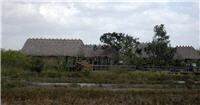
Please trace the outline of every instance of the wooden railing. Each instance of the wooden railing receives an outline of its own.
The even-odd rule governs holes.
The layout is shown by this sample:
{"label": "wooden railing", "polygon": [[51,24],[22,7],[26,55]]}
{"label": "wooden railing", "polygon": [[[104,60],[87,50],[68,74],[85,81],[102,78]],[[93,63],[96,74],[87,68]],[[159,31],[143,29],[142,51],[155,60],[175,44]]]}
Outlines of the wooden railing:
{"label": "wooden railing", "polygon": [[139,70],[144,71],[149,71],[153,70],[160,71],[172,71],[176,72],[183,71],[191,71],[195,70],[200,71],[200,68],[196,67],[186,67],[170,66],[144,66],[128,65],[93,65],[93,69],[94,71],[103,70],[109,70],[113,68],[114,68],[118,69],[117,68],[131,71],[135,71]]}
{"label": "wooden railing", "polygon": [[[196,71],[197,72],[200,74],[200,67],[186,67],[170,66],[144,66],[128,65],[92,65],[93,71],[97,71],[102,70],[106,71],[119,69],[122,70],[135,71],[161,71],[172,72],[176,72],[187,73]],[[75,66],[75,65],[71,66],[66,67],[66,70],[69,71],[76,71]]]}

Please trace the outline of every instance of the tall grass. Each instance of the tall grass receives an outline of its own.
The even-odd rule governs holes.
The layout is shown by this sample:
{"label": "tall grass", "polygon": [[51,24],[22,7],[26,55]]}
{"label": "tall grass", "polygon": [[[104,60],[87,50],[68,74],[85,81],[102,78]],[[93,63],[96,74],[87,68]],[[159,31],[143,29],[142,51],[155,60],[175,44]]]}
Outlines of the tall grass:
{"label": "tall grass", "polygon": [[75,88],[67,87],[22,87],[20,88],[4,88],[3,87],[1,97],[2,95],[2,103],[5,103],[9,105],[18,104],[40,105],[42,104],[49,105],[82,105],[108,105],[106,104],[113,105],[165,105],[199,105],[200,95],[200,91],[194,90],[172,91],[145,91],[123,90],[114,90],[116,91],[110,90],[106,90],[95,88],[83,88],[77,87]]}
{"label": "tall grass", "polygon": [[191,74],[192,75],[174,74],[169,74],[161,72],[132,72],[124,70],[118,70],[102,71],[85,73],[83,72],[75,72],[59,71],[54,69],[44,70],[39,73],[37,72],[32,72],[31,70],[27,70],[22,68],[10,67],[3,67],[1,72],[2,74],[2,76],[8,76],[8,77],[20,79],[28,81],[32,81],[49,82],[71,82],[73,83],[82,82],[105,83],[125,83],[129,84],[138,83],[174,83],[174,81],[198,81],[200,80],[200,76],[195,75]]}

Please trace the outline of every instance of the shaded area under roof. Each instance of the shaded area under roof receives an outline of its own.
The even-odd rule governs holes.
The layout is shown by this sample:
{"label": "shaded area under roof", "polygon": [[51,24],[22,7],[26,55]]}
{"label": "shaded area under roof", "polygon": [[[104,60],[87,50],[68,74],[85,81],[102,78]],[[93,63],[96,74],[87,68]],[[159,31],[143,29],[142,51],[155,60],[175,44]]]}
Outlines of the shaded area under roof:
{"label": "shaded area under roof", "polygon": [[116,54],[113,54],[111,51],[103,49],[102,48],[99,44],[99,46],[95,45],[84,45],[84,56],[87,57],[107,57],[112,58],[116,56]]}

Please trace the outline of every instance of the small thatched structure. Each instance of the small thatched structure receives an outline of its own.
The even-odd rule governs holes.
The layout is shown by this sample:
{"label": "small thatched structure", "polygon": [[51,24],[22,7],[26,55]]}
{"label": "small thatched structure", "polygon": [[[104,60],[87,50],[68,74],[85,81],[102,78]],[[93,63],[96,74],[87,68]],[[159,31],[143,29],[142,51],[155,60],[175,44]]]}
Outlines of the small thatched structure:
{"label": "small thatched structure", "polygon": [[190,60],[194,59],[195,60],[200,59],[200,57],[196,50],[191,46],[177,46],[176,48],[176,52],[174,56],[174,59],[181,60]]}
{"label": "small thatched structure", "polygon": [[[177,46],[176,49],[176,51],[174,55],[174,59],[181,60],[195,60],[200,59],[200,57],[196,50],[191,46]],[[148,58],[151,56],[145,52],[145,47],[149,46],[148,45],[148,43],[141,43],[139,44],[138,44],[137,48],[135,48],[133,49],[134,53],[138,47],[138,49],[142,49],[141,54],[136,53],[134,54],[138,57],[144,58]]]}

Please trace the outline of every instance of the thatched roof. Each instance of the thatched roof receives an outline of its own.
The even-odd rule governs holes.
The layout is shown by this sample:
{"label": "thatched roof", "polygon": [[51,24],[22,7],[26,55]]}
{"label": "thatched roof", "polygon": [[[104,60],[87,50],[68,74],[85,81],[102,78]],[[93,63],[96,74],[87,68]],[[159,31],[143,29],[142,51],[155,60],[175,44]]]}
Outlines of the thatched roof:
{"label": "thatched roof", "polygon": [[200,57],[196,50],[191,46],[179,46],[177,47],[176,48],[176,52],[174,56],[174,59],[184,60],[185,59],[200,59]]}
{"label": "thatched roof", "polygon": [[101,45],[84,45],[84,51],[83,49],[84,53],[84,56],[87,57],[108,57],[113,58],[114,56],[115,55],[111,53],[107,50],[102,49]]}
{"label": "thatched roof", "polygon": [[[176,47],[176,51],[174,57],[174,59],[184,60],[185,59],[200,59],[200,57],[196,50],[191,46],[178,46],[180,47]],[[141,43],[139,44],[138,44],[137,48],[142,49],[141,55],[136,53],[136,56],[138,57],[147,58],[151,56],[145,52],[144,48],[147,47],[148,43]],[[135,48],[132,50],[134,51],[137,49]]]}
{"label": "thatched roof", "polygon": [[[28,55],[35,56],[63,56],[82,57],[107,57],[112,58],[116,56],[117,55],[112,52],[114,51],[102,49],[102,47],[97,45],[84,45],[84,43],[79,39],[80,40],[74,39],[76,40],[70,39],[31,39],[31,38],[27,40],[22,49],[21,52]],[[197,52],[193,47],[188,47],[188,46],[186,47],[176,47],[176,49],[177,49],[175,54],[174,59],[200,59],[200,57]],[[136,53],[137,58],[138,57],[147,58],[150,56],[144,51],[145,47],[147,47],[148,43],[142,43],[138,44],[137,48],[142,49],[141,55]],[[136,48],[134,48],[133,51],[134,53],[136,50]]]}
{"label": "thatched roof", "polygon": [[114,54],[113,54],[106,50],[102,49],[103,48],[99,45],[84,45],[82,41],[80,40],[61,39],[28,39],[24,45],[21,51],[22,53],[33,56],[64,56],[81,57],[114,57]]}
{"label": "thatched roof", "polygon": [[85,54],[82,51],[82,49],[84,45],[82,41],[80,40],[74,39],[76,40],[60,39],[28,39],[24,45],[21,51],[23,53],[28,55],[37,56],[76,56],[82,56]]}
{"label": "thatched roof", "polygon": [[84,48],[83,52],[84,50],[84,55],[85,57],[89,57],[102,56],[103,50],[98,47],[94,45],[86,45],[85,44]]}

